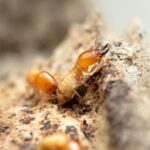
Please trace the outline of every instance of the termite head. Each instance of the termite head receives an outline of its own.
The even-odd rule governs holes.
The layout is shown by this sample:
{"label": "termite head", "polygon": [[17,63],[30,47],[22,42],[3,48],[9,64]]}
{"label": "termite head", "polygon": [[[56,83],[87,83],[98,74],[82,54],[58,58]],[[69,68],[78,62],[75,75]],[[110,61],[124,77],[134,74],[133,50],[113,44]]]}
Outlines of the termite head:
{"label": "termite head", "polygon": [[79,55],[77,62],[76,66],[77,65],[79,65],[79,66],[83,71],[87,72],[90,66],[91,66],[100,61],[103,56],[108,52],[110,48],[110,44],[107,44],[101,49],[98,48],[92,49],[85,51]]}
{"label": "termite head", "polygon": [[70,143],[70,139],[67,135],[63,134],[54,134],[56,135],[49,136],[42,139],[38,146],[38,150],[68,150],[67,148],[68,146],[69,141]]}
{"label": "termite head", "polygon": [[57,134],[46,137],[42,140],[38,146],[38,150],[83,150],[83,148],[79,142],[73,140],[68,136],[64,134],[59,133],[59,135],[57,132]]}
{"label": "termite head", "polygon": [[37,76],[35,80],[35,88],[39,90],[40,91],[42,91],[48,94],[50,94],[55,91],[56,91],[57,87],[57,82],[56,80],[52,75],[45,71],[41,71]]}
{"label": "termite head", "polygon": [[57,86],[57,82],[56,80],[52,75],[45,71],[33,70],[32,70],[28,72],[26,76],[26,79],[29,84],[35,89],[38,91],[41,91],[45,93],[50,94],[56,90]]}

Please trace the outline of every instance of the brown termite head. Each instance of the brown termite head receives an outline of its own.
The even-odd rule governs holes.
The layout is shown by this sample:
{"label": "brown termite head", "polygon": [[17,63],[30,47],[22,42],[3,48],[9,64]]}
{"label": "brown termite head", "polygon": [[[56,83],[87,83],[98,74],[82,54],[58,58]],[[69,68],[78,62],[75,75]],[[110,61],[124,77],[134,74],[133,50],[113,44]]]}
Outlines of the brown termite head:
{"label": "brown termite head", "polygon": [[93,49],[87,50],[80,54],[76,63],[76,65],[80,65],[79,66],[83,71],[88,72],[89,67],[98,62],[102,60],[100,59],[108,52],[110,48],[110,44],[106,44],[102,49],[97,48]]}
{"label": "brown termite head", "polygon": [[83,150],[83,148],[79,142],[73,140],[68,136],[64,134],[61,133],[57,134],[59,133],[52,135],[44,138],[40,143],[38,146],[38,150]]}
{"label": "brown termite head", "polygon": [[27,81],[35,90],[44,92],[45,93],[50,94],[55,91],[56,91],[57,87],[57,82],[56,80],[52,75],[45,71],[36,70],[32,70],[28,72],[26,76],[26,79]]}

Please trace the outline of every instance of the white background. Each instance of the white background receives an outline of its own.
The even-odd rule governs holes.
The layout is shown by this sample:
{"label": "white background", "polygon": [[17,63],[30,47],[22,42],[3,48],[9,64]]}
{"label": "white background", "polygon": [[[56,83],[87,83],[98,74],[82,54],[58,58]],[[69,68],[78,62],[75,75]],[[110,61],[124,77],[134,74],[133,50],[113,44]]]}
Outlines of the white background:
{"label": "white background", "polygon": [[113,26],[115,30],[120,32],[123,31],[126,27],[129,21],[130,21],[134,18],[139,18],[141,21],[144,29],[150,33],[150,0],[97,0],[104,15],[109,23],[111,23],[111,26]]}

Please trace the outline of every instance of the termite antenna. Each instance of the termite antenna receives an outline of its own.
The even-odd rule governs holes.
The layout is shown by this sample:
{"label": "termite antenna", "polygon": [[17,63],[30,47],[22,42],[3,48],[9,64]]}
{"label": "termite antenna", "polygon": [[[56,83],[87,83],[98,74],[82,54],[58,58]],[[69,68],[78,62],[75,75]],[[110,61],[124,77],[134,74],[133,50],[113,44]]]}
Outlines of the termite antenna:
{"label": "termite antenna", "polygon": [[100,51],[101,56],[102,55],[104,55],[109,51],[110,47],[110,44],[108,42]]}

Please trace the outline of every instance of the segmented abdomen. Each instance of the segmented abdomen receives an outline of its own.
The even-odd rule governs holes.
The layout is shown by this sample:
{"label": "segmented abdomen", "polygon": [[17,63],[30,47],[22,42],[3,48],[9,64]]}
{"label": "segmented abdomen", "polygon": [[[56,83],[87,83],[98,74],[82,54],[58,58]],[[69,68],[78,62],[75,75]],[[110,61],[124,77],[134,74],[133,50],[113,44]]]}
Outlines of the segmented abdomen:
{"label": "segmented abdomen", "polygon": [[63,81],[59,84],[57,93],[58,99],[61,102],[59,103],[63,102],[62,103],[66,100],[68,100],[68,98],[71,98],[72,94],[73,96],[74,90],[79,84],[80,80],[80,79],[82,75],[82,72],[80,68],[78,67],[74,67],[69,74],[64,77]]}

